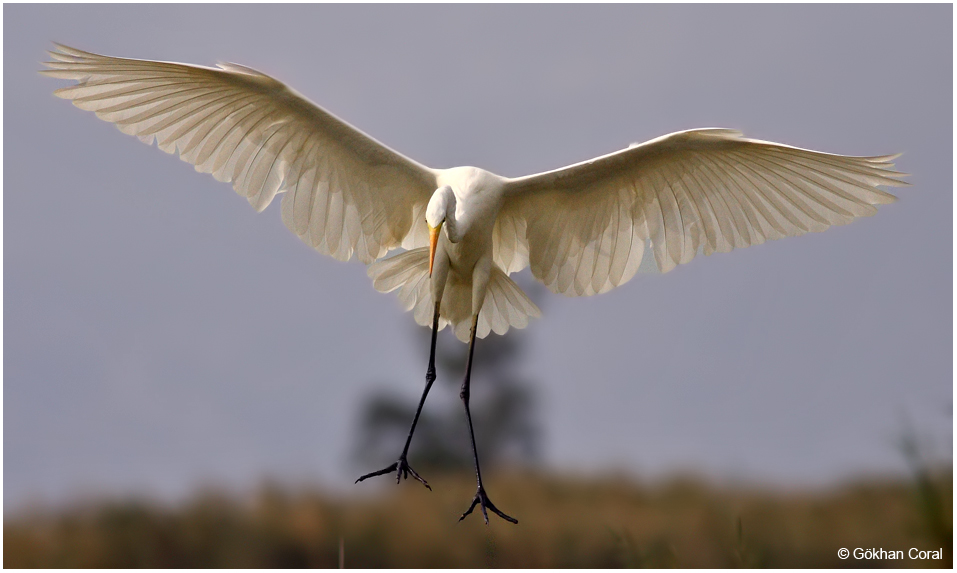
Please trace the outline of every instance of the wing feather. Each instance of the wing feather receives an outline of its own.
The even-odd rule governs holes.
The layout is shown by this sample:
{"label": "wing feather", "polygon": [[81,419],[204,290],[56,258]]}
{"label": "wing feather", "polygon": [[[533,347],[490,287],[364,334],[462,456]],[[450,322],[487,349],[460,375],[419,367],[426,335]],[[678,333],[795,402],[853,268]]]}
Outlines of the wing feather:
{"label": "wing feather", "polygon": [[[611,248],[609,274],[599,293],[614,285],[621,283],[630,255],[631,247],[634,241],[634,230],[631,217],[626,212],[626,207],[623,200],[619,197],[611,217],[615,226],[612,231],[614,243]],[[619,191],[619,196],[628,191]]]}
{"label": "wing feather", "polygon": [[687,190],[692,196],[692,202],[699,207],[698,212],[701,219],[702,227],[706,240],[704,250],[705,254],[709,255],[725,246],[722,242],[724,231],[720,225],[730,225],[730,215],[720,209],[724,206],[724,199],[717,193],[711,190],[710,186],[702,182],[700,175],[691,165],[687,158],[679,158],[678,163],[678,169],[685,174],[690,180],[687,185]]}
{"label": "wing feather", "polygon": [[[696,156],[701,171],[708,171],[703,181],[707,186],[703,192],[713,197],[719,197],[726,210],[724,216],[719,219],[719,224],[724,223],[728,227],[722,229],[728,245],[727,252],[734,249],[762,243],[764,239],[760,232],[761,226],[757,219],[757,211],[747,199],[742,203],[721,177],[719,165],[708,156]],[[694,164],[688,167],[694,172]]]}

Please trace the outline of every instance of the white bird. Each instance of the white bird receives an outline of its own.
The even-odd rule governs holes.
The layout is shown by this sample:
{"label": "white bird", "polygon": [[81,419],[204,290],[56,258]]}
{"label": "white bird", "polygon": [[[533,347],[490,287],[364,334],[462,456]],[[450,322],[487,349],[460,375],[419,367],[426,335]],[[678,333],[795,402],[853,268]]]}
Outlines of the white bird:
{"label": "white bird", "polygon": [[[378,291],[394,291],[419,324],[433,326],[425,388],[399,461],[356,480],[396,472],[397,482],[410,474],[429,488],[406,460],[420,410],[435,379],[435,333],[449,323],[459,339],[470,342],[469,357],[461,392],[469,425],[478,489],[462,520],[479,504],[488,524],[486,507],[513,524],[518,522],[494,507],[483,487],[469,409],[469,382],[475,338],[523,327],[541,312],[508,276],[526,267],[553,292],[577,297],[602,293],[630,281],[649,247],[659,270],[664,273],[702,253],[724,252],[778,238],[822,230],[876,213],[876,206],[896,199],[877,187],[906,185],[888,157],[853,157],[829,154],[745,138],[737,130],[709,128],[674,133],[581,163],[525,177],[505,178],[475,167],[431,169],[384,146],[271,77],[237,64],[220,64],[218,68],[102,56],[57,44],[41,74],[79,82],[53,92],[127,132],[194,165],[197,170],[229,183],[260,212],[280,193],[283,223],[308,245],[339,260],[360,259]],[[406,251],[385,260],[381,257],[399,247]]]}

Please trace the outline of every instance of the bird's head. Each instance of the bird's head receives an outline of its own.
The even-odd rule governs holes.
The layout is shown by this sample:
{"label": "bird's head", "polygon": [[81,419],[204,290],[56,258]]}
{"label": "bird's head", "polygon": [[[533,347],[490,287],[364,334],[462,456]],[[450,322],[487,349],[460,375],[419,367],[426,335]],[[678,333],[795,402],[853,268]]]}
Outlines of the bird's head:
{"label": "bird's head", "polygon": [[455,205],[455,197],[450,186],[446,185],[437,189],[433,194],[426,208],[426,221],[429,229],[430,237],[430,256],[429,273],[431,277],[435,253],[440,231],[444,223],[454,215]]}

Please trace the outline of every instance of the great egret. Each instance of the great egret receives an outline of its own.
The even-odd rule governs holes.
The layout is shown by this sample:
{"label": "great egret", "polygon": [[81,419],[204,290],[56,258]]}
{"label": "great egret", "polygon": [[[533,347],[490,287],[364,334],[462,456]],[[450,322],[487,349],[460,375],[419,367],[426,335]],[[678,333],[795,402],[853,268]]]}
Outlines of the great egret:
{"label": "great egret", "polygon": [[[523,327],[541,312],[508,276],[526,267],[553,292],[577,297],[605,292],[633,278],[648,244],[662,273],[703,253],[724,252],[778,238],[822,230],[876,213],[876,206],[896,199],[877,187],[905,185],[891,162],[896,156],[855,157],[827,154],[743,137],[739,131],[713,128],[678,132],[561,169],[518,178],[505,178],[475,167],[431,169],[393,151],[314,104],[284,84],[256,70],[234,64],[220,64],[218,68],[102,56],[57,44],[42,74],[79,82],[53,92],[146,142],[195,165],[196,169],[228,182],[260,212],[282,191],[281,217],[288,228],[314,249],[343,261],[355,257],[366,264],[376,290],[394,292],[418,323],[433,327],[426,383],[402,453],[394,464],[356,480],[396,472],[397,482],[410,474],[428,488],[428,483],[408,465],[407,454],[422,406],[435,379],[436,333],[450,323],[457,337],[470,345],[461,394],[469,426],[478,489],[462,520],[479,504],[488,524],[487,508],[514,524],[518,521],[494,507],[483,486],[469,408],[470,376],[475,338]],[[406,251],[383,261],[382,256],[399,247]]]}

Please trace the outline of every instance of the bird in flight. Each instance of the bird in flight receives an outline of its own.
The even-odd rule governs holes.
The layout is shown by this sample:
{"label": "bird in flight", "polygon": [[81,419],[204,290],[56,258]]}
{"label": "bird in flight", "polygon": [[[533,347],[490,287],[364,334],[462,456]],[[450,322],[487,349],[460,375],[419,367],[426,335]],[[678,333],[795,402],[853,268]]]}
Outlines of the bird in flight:
{"label": "bird in flight", "polygon": [[[397,482],[410,476],[432,489],[406,460],[420,412],[435,379],[436,333],[447,325],[470,347],[460,394],[468,421],[478,491],[460,520],[479,506],[487,525],[487,509],[513,524],[518,521],[494,506],[483,485],[469,407],[470,377],[475,339],[525,326],[541,312],[508,275],[526,268],[552,291],[569,296],[594,296],[626,283],[635,275],[647,249],[662,273],[701,254],[708,255],[840,225],[873,213],[896,198],[878,187],[907,185],[891,163],[898,156],[859,157],[828,154],[745,137],[736,130],[711,128],[677,132],[563,168],[517,178],[502,177],[477,167],[429,168],[386,147],[268,75],[238,64],[218,64],[218,68],[104,56],[56,44],[44,75],[78,82],[53,92],[135,136],[228,183],[260,212],[280,193],[282,222],[300,239],[318,251],[344,261],[356,258],[366,265],[376,290],[394,292],[419,325],[432,327],[426,382],[405,445],[396,462],[357,480],[395,473]],[[383,258],[396,248],[402,253]]]}

